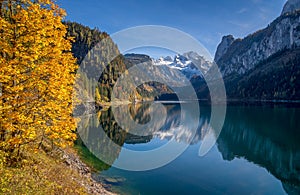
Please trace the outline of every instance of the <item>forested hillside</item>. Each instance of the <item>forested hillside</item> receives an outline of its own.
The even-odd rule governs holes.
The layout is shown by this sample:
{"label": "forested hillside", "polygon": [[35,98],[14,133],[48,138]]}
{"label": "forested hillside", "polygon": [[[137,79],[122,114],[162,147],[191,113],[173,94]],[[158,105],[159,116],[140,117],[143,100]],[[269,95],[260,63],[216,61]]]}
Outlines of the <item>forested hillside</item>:
{"label": "forested hillside", "polygon": [[[105,102],[110,102],[113,88],[119,78],[123,74],[128,75],[128,69],[137,64],[143,62],[151,62],[151,57],[144,55],[127,55],[123,56],[119,51],[117,45],[112,40],[107,33],[102,32],[98,29],[90,29],[90,28],[74,22],[64,22],[68,27],[68,37],[73,37],[74,41],[72,45],[72,52],[77,59],[78,64],[80,65],[80,73],[81,77],[79,81],[81,90],[79,90],[82,99],[88,102],[93,102],[94,98],[98,103]],[[116,98],[127,101],[146,100],[153,100],[154,97],[162,93],[169,93],[172,91],[164,85],[156,82],[152,82],[146,83],[136,88],[131,81],[128,80],[122,84],[121,88],[119,87],[116,94]]]}
{"label": "forested hillside", "polygon": [[111,95],[113,87],[118,79],[128,68],[126,64],[123,55],[121,55],[116,44],[112,40],[107,33],[101,31],[97,29],[90,29],[90,28],[74,22],[67,22],[65,23],[68,27],[68,37],[73,37],[74,41],[72,45],[72,53],[77,59],[78,64],[80,65],[81,77],[79,82],[81,86],[80,95],[83,96],[86,101],[94,101],[94,97],[97,102],[107,102],[111,101]]}
{"label": "forested hillside", "polygon": [[225,78],[225,81],[227,89],[228,99],[234,99],[236,98],[241,99],[245,99],[252,100],[250,99],[261,100],[299,100],[300,94],[299,88],[300,84],[300,49],[298,48],[296,49],[290,49],[284,50],[273,55],[266,60],[261,62],[252,70],[248,72],[244,75],[240,77],[234,75]]}

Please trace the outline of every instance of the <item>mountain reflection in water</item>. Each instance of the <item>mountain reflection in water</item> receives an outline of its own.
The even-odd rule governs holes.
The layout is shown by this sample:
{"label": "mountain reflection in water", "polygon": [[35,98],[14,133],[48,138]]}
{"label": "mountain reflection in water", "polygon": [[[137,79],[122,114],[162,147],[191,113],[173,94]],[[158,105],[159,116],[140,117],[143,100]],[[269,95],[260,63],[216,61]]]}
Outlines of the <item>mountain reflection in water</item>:
{"label": "mountain reflection in water", "polygon": [[[246,159],[248,161],[266,169],[274,176],[281,181],[285,191],[290,194],[300,194],[300,121],[297,121],[300,115],[300,109],[281,106],[228,106],[225,123],[222,131],[217,141],[217,147],[222,156],[225,161],[231,161],[236,158]],[[123,130],[115,119],[115,116],[125,124],[128,119],[125,113],[130,113],[130,118],[139,124],[147,124],[151,119],[151,109],[150,104],[144,103],[145,104],[123,105],[98,112],[96,115],[89,115],[82,117],[78,130],[82,140],[89,140],[90,147],[89,148],[93,154],[99,158],[104,158],[109,159],[109,163],[113,164],[120,154],[122,147],[127,147],[138,144],[146,144],[155,139],[162,140],[162,142],[148,148],[150,150],[160,146],[172,139],[179,143],[189,143],[193,145],[200,143],[207,132],[209,128],[210,113],[210,106],[207,105],[201,106],[201,114],[200,118],[193,115],[191,110],[182,110],[180,104],[164,104],[165,108],[167,112],[167,116],[164,121],[157,121],[151,128],[145,129],[137,135],[131,133],[130,126]],[[190,123],[184,127],[180,124],[182,116],[189,118]],[[106,142],[108,137],[113,142]],[[197,128],[192,124],[199,124]],[[193,134],[193,128],[197,130]],[[99,127],[104,128],[101,131]]]}

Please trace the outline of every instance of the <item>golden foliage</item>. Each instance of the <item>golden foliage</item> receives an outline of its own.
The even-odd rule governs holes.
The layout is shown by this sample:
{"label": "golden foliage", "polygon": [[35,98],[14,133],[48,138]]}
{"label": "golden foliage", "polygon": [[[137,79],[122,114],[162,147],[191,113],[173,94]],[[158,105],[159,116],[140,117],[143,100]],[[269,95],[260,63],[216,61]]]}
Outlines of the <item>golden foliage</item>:
{"label": "golden foliage", "polygon": [[1,9],[0,26],[1,24],[0,37],[0,81],[1,85],[0,108],[0,149],[7,152],[14,153],[19,153],[19,149],[29,149],[26,145],[30,143],[30,148],[34,145],[33,149],[38,148],[45,140],[50,141],[59,146],[65,146],[73,143],[76,138],[74,131],[76,127],[76,123],[72,117],[72,100],[73,86],[75,81],[76,61],[71,52],[71,40],[64,37],[67,31],[65,25],[61,22],[66,13],[50,0],[40,0],[36,1],[26,0],[5,0],[0,2]]}

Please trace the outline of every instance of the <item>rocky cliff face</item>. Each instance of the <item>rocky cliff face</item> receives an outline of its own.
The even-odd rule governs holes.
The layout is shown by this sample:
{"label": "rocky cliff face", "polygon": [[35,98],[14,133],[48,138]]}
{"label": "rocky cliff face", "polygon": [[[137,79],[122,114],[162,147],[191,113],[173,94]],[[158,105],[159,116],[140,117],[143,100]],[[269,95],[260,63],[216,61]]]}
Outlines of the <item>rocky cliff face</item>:
{"label": "rocky cliff face", "polygon": [[227,51],[229,47],[234,41],[234,37],[232,35],[228,35],[223,37],[221,42],[218,47],[215,55],[215,61],[218,61]]}
{"label": "rocky cliff face", "polygon": [[282,15],[292,12],[296,10],[299,10],[300,8],[300,0],[288,0],[284,6],[282,13]]}
{"label": "rocky cliff face", "polygon": [[243,74],[252,69],[260,62],[267,59],[272,55],[282,50],[287,49],[295,48],[300,46],[300,10],[292,13],[286,14],[279,17],[266,28],[262,30],[256,32],[250,35],[243,39],[238,39],[229,44],[232,38],[225,37],[221,44],[219,45],[218,50],[216,54],[215,60],[220,68],[223,75],[226,76],[233,74],[243,75]]}

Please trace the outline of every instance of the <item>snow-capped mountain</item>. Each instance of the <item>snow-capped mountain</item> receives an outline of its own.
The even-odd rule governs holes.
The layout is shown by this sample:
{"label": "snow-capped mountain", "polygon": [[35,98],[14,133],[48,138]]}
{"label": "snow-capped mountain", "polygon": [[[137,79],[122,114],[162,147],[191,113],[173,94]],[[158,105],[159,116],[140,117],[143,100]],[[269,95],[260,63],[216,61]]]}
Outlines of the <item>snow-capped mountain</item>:
{"label": "snow-capped mountain", "polygon": [[207,72],[211,66],[211,62],[205,60],[204,57],[199,55],[195,52],[189,52],[182,55],[178,54],[173,57],[175,58],[169,57],[171,56],[163,57],[162,57],[158,59],[153,59],[153,64],[159,66],[160,66],[164,65],[170,67],[168,68],[176,69],[180,71],[189,79],[193,78],[194,77],[203,77],[203,75],[207,73]]}

